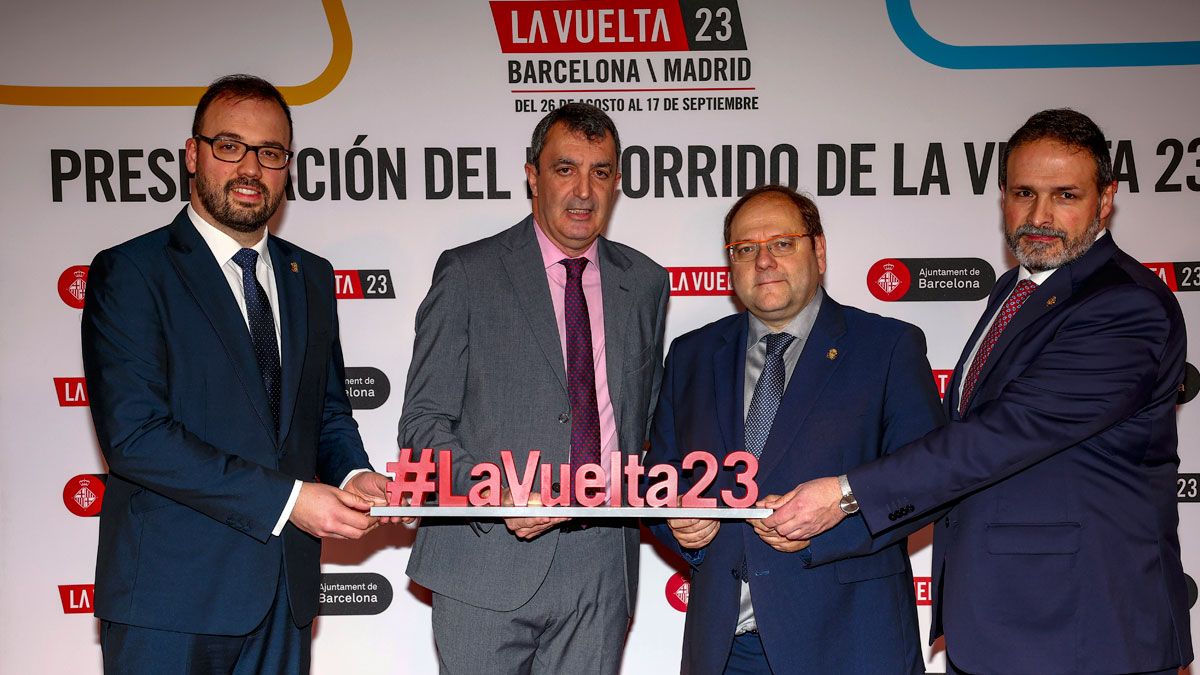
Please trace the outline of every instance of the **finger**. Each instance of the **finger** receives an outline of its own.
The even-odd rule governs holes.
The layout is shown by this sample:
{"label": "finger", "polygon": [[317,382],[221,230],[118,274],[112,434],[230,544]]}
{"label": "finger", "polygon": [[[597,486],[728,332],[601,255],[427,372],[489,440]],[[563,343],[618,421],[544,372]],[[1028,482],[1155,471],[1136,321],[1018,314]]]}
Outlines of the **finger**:
{"label": "finger", "polygon": [[368,511],[373,505],[373,502],[357,494],[341,490],[337,490],[334,494],[343,505],[358,511]]}

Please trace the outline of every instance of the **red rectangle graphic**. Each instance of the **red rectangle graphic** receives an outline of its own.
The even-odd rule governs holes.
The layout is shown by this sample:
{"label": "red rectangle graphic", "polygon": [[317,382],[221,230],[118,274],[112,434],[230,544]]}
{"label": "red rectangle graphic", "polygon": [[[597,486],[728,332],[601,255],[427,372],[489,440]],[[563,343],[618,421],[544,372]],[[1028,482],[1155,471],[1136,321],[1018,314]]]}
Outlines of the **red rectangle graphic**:
{"label": "red rectangle graphic", "polygon": [[90,614],[94,613],[93,599],[94,595],[94,584],[78,584],[74,585],[58,585],[63,610],[64,614]]}
{"label": "red rectangle graphic", "polygon": [[689,51],[689,45],[678,0],[596,0],[585,2],[577,0],[546,0],[528,1],[494,0],[490,5],[502,53],[559,53]]}
{"label": "red rectangle graphic", "polygon": [[362,299],[364,296],[360,276],[357,270],[335,270],[335,294],[337,299]]}
{"label": "red rectangle graphic", "polygon": [[1144,262],[1143,265],[1159,276],[1172,292],[1178,292],[1178,287],[1175,272],[1175,264],[1171,262]]}
{"label": "red rectangle graphic", "polygon": [[88,399],[85,378],[81,377],[53,377],[56,394],[60,407],[88,407]]}
{"label": "red rectangle graphic", "polygon": [[668,267],[670,278],[672,296],[728,296],[733,294],[729,268],[725,266],[713,266],[709,267]]}
{"label": "red rectangle graphic", "polygon": [[939,396],[943,399],[945,398],[950,382],[953,376],[953,370],[933,369],[932,374]]}
{"label": "red rectangle graphic", "polygon": [[932,581],[931,577],[913,577],[916,602],[916,606],[930,606],[932,603]]}

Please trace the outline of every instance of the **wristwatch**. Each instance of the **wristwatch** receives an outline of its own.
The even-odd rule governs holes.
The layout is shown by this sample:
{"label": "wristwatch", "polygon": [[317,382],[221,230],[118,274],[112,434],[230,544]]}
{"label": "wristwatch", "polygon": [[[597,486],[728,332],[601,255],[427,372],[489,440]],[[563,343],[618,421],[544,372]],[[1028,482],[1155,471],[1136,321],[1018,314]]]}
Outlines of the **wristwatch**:
{"label": "wristwatch", "polygon": [[839,502],[839,507],[844,514],[851,515],[858,513],[859,509],[859,505],[852,491],[846,475],[837,476],[842,496]]}

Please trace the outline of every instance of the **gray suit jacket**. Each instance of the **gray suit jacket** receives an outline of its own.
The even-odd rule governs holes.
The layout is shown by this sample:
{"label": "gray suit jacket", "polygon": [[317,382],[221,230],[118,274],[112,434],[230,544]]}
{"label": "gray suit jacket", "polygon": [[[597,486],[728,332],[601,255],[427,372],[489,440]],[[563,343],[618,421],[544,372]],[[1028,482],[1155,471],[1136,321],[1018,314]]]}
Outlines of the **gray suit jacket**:
{"label": "gray suit jacket", "polygon": [[[417,314],[414,352],[409,371],[399,434],[400,447],[449,449],[453,452],[455,493],[466,494],[470,488],[469,469],[478,462],[500,463],[500,450],[512,450],[517,467],[523,467],[529,450],[541,450],[543,463],[569,463],[570,425],[565,363],[545,271],[531,216],[500,234],[444,252],[436,264],[432,285]],[[670,286],[664,269],[636,250],[600,238],[598,252],[602,284],[608,381],[621,452],[628,455],[641,454],[661,378],[665,309]],[[556,528],[531,541],[519,540],[501,524],[426,518],[421,525],[406,572],[415,582],[437,593],[486,609],[510,611],[528,602],[545,578],[561,534]],[[624,527],[626,597],[630,614],[636,597],[639,533],[636,526]]]}

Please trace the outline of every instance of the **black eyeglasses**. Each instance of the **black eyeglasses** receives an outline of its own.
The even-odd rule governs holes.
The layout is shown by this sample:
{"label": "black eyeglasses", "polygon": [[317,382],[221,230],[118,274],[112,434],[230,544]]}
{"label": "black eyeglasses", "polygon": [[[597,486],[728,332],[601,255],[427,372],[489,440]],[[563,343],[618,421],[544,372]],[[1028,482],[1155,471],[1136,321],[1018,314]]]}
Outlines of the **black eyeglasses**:
{"label": "black eyeglasses", "polygon": [[213,138],[195,134],[194,138],[207,142],[210,146],[214,158],[225,162],[236,163],[241,161],[248,152],[252,151],[256,154],[258,162],[263,168],[272,169],[282,169],[286,167],[293,153],[285,149],[275,146],[254,146],[236,140],[224,138]]}

